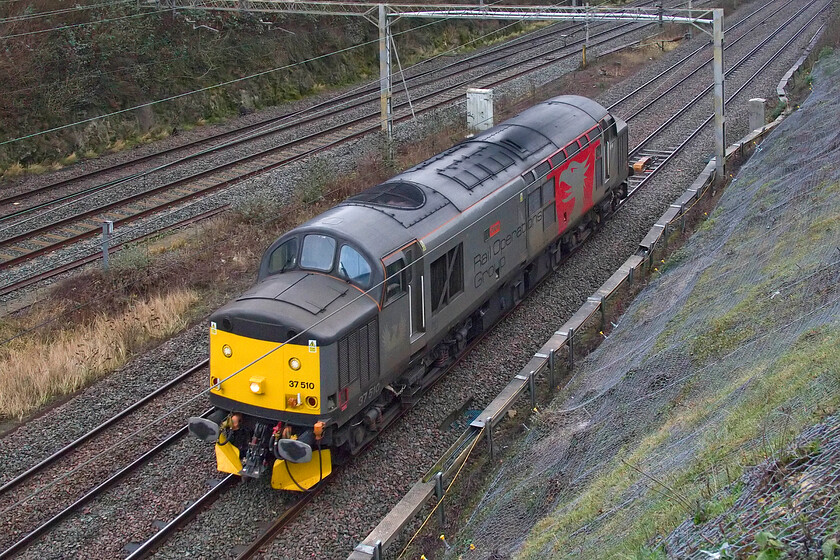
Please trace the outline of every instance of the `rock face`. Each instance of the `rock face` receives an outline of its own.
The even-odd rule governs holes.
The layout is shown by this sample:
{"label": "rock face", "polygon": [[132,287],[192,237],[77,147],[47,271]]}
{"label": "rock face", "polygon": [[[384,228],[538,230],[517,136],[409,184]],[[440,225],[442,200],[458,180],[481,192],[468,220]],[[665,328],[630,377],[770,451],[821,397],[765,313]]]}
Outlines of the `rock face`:
{"label": "rock face", "polygon": [[[726,190],[716,209],[697,233],[663,265],[663,271],[634,301],[607,340],[577,368],[573,381],[539,418],[492,480],[458,540],[475,545],[463,558],[566,558],[661,557],[704,558],[701,548],[716,553],[724,545],[740,556],[778,545],[793,554],[817,550],[836,528],[828,522],[838,501],[840,419],[834,414],[840,402],[840,220],[840,54],[824,56],[813,72],[813,94],[761,144]],[[755,537],[762,530],[780,537]],[[747,469],[769,457],[761,468]]]}

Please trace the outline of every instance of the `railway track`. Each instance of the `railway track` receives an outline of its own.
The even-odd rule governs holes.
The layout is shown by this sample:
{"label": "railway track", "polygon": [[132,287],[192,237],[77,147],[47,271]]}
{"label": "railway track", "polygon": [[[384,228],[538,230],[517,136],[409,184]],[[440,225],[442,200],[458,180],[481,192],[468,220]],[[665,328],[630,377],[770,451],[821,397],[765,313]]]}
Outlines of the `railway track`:
{"label": "railway track", "polygon": [[[0,559],[11,558],[57,527],[63,522],[142,467],[165,450],[172,447],[187,435],[187,429],[184,425],[153,444],[133,441],[128,453],[116,453],[115,450],[127,444],[129,439],[137,434],[136,426],[145,423],[154,423],[163,399],[169,399],[169,394],[189,383],[204,385],[207,360],[203,360],[63,447],[19,474],[0,485],[0,509],[4,514],[4,532],[0,540],[6,548],[0,552]],[[210,414],[211,410],[205,410],[204,415]]]}
{"label": "railway track", "polygon": [[[750,81],[746,81],[739,87],[735,93],[730,96],[727,100],[727,102],[731,102],[734,98],[737,95],[746,88]],[[783,48],[777,50],[773,57],[774,58],[778,56],[784,52],[784,49],[794,41],[797,35],[795,35],[789,39]],[[772,58],[764,62],[758,70],[752,75],[754,76],[758,75],[761,70],[771,63]],[[799,34],[803,33],[807,26],[802,26],[798,33]],[[666,157],[665,153],[669,150],[666,150],[662,152],[661,151],[660,156],[664,158]],[[748,64],[748,62],[745,62],[741,65],[744,66]],[[732,72],[737,73],[734,67]],[[653,150],[658,148],[651,147],[650,149]],[[700,128],[696,130],[702,130],[702,124]],[[687,144],[687,140],[684,144]],[[813,22],[813,17],[811,21]]]}
{"label": "railway track", "polygon": [[[378,131],[378,111],[372,110],[362,116],[276,147],[272,147],[188,177],[179,179],[141,193],[136,193],[117,201],[84,211],[72,217],[56,220],[7,238],[0,243],[0,269],[11,267],[60,248],[99,235],[102,219],[109,219],[118,224],[125,224],[158,213],[163,209],[182,204],[268,170],[296,161],[302,157]],[[567,46],[556,48],[524,65],[517,63],[510,63],[480,75],[463,79],[455,86],[457,93],[447,95],[436,92],[423,95],[415,100],[419,105],[416,112],[430,111],[460,98],[468,83],[494,75],[499,77],[489,85],[497,85],[565,59],[577,56],[576,52],[568,52],[580,41],[566,42]],[[411,118],[411,111],[407,101],[397,105],[397,121]],[[604,42],[615,40],[615,29],[601,33]],[[630,30],[619,31],[621,35],[633,32],[641,26],[635,24],[625,24]],[[2,288],[2,292],[8,293],[18,288],[17,281]]]}

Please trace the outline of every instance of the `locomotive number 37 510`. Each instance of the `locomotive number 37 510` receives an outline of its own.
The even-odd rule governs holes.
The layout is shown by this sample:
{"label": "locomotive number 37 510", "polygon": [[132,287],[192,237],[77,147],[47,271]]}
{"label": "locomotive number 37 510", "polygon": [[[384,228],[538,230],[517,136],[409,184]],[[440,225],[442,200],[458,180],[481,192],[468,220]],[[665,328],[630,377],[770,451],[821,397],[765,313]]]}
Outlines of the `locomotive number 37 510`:
{"label": "locomotive number 37 510", "polygon": [[292,388],[296,388],[314,390],[315,388],[315,382],[305,382],[293,380],[289,380],[289,386]]}

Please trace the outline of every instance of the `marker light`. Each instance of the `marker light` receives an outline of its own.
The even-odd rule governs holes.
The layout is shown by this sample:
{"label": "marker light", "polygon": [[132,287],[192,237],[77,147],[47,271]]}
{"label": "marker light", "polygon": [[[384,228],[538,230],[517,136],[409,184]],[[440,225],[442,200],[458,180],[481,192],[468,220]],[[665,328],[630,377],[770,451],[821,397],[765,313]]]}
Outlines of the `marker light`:
{"label": "marker light", "polygon": [[222,351],[225,357],[230,358],[232,355],[232,350],[230,346],[228,345],[224,345],[222,349]]}
{"label": "marker light", "polygon": [[294,357],[289,360],[289,366],[292,370],[297,371],[301,368],[301,363],[299,359]]}
{"label": "marker light", "polygon": [[252,377],[249,381],[249,387],[252,392],[256,394],[263,394],[263,387],[264,377]]}

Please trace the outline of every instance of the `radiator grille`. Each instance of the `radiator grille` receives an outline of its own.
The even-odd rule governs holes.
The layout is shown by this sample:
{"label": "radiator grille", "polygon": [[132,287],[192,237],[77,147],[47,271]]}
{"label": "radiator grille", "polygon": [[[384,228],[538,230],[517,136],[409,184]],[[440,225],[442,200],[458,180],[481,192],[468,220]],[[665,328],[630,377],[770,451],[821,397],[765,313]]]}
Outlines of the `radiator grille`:
{"label": "radiator grille", "polygon": [[378,350],[378,319],[373,320],[339,341],[338,350],[339,387],[344,388],[359,379],[364,387],[378,376],[379,367]]}

